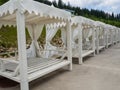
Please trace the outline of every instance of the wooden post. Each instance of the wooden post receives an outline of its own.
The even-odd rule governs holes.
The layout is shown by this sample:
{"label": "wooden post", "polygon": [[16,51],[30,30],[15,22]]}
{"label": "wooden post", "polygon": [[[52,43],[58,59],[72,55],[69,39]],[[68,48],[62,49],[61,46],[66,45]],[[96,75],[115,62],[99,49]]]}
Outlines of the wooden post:
{"label": "wooden post", "polygon": [[115,38],[116,36],[115,44],[117,44],[117,29],[115,29],[115,35],[116,33]]}
{"label": "wooden post", "polygon": [[117,44],[119,42],[118,38],[119,34],[118,29],[117,30]]}
{"label": "wooden post", "polygon": [[118,31],[118,44],[120,40],[119,38],[120,36],[119,28]]}
{"label": "wooden post", "polygon": [[97,54],[99,54],[99,27],[96,31],[96,38],[97,42],[96,45],[97,43],[96,48]]}
{"label": "wooden post", "polygon": [[95,56],[95,28],[93,28],[92,33],[92,48],[94,51],[93,55]]}
{"label": "wooden post", "polygon": [[81,64],[83,63],[82,52],[83,51],[82,46],[82,29],[83,29],[81,25],[77,26],[79,27],[79,31],[78,35],[79,33],[78,38],[78,46],[80,47],[78,47],[79,59],[78,57],[79,61],[78,63]]}
{"label": "wooden post", "polygon": [[[103,27],[103,33],[104,31],[103,35],[104,33],[103,37],[103,42],[105,47],[106,45],[106,40],[105,29]],[[104,47],[104,49],[105,49],[105,48]]]}
{"label": "wooden post", "polygon": [[108,48],[108,42],[109,44],[108,39],[109,39],[108,36],[108,30],[106,30],[106,48]]}
{"label": "wooden post", "polygon": [[112,30],[110,28],[110,41],[112,47]]}
{"label": "wooden post", "polygon": [[67,50],[68,60],[71,62],[69,66],[69,70],[72,70],[72,42],[71,44],[72,40],[71,35],[72,37],[71,33],[72,35],[71,30],[71,22],[68,21],[67,24]]}
{"label": "wooden post", "polygon": [[18,10],[17,13],[17,31],[18,45],[18,51],[20,66],[20,82],[21,90],[29,90],[28,83],[27,66],[27,62],[26,47],[26,41],[25,26],[25,18],[23,12],[22,14],[20,10]]}
{"label": "wooden post", "polygon": [[111,40],[113,46],[114,44],[114,37],[113,30],[111,30],[112,34],[111,35],[111,39],[112,41]]}

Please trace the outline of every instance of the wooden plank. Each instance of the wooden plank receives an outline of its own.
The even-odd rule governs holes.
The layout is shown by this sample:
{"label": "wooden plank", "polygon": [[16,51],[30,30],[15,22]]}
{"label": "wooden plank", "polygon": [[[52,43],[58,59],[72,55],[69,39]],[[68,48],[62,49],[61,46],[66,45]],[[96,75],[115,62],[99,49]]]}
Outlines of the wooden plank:
{"label": "wooden plank", "polygon": [[[94,50],[83,50],[82,53],[82,58],[88,56],[89,56],[89,55],[94,53]],[[77,50],[76,51],[75,53],[74,51],[73,57],[78,58],[79,56],[79,54]]]}
{"label": "wooden plank", "polygon": [[77,55],[79,60],[79,62],[77,63],[82,64],[83,63],[82,52],[83,54],[82,41],[82,36],[83,26],[81,25],[79,25],[79,33],[78,37],[79,35],[78,40],[79,40],[78,43],[78,53],[80,54]]}
{"label": "wooden plank", "polygon": [[53,61],[47,62],[43,64],[39,64],[33,67],[29,67],[28,72],[28,73],[32,73],[37,71],[40,70],[47,68],[49,68],[49,67],[59,63],[63,61],[59,60],[59,62],[57,59],[57,61]]}
{"label": "wooden plank", "polygon": [[17,82],[20,83],[20,77],[19,76],[15,77],[12,76],[12,73],[5,72],[1,72],[0,70],[0,75],[7,78]]}
{"label": "wooden plank", "polygon": [[7,62],[9,62],[19,64],[19,61],[13,60],[15,59],[8,58],[4,59],[6,58],[0,58],[0,61]]}
{"label": "wooden plank", "polygon": [[29,81],[29,82],[34,80],[47,74],[61,68],[70,64],[72,62],[68,61],[62,61],[62,62],[49,67],[38,71],[30,74],[28,78],[30,79],[28,79]]}
{"label": "wooden plank", "polygon": [[67,22],[66,26],[67,34],[67,54],[68,60],[70,63],[68,69],[71,70],[72,70],[72,42],[71,44],[72,39],[72,35],[71,31],[72,33],[71,28],[71,22],[67,21],[66,24]]}

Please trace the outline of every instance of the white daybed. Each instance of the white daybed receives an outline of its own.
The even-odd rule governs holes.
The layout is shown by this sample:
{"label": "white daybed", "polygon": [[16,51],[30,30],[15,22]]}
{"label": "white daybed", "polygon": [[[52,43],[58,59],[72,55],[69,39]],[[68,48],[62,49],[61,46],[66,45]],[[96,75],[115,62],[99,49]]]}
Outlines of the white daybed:
{"label": "white daybed", "polygon": [[73,36],[72,43],[72,49],[73,47],[72,52],[72,57],[74,58],[78,58],[79,65],[80,64],[84,63],[83,62],[83,57],[85,57],[91,54],[95,54],[95,34],[94,21],[91,20],[80,16],[76,16],[72,18],[72,36],[73,34],[72,38]]}
{"label": "white daybed", "polygon": [[[65,11],[40,3],[37,2],[32,0],[11,0],[4,4],[5,5],[0,6],[0,26],[5,25],[12,25],[17,26],[17,30],[18,48],[18,56],[17,60],[10,59],[6,59],[0,58],[0,75],[20,83],[21,89],[22,90],[29,90],[29,86],[28,84],[29,82],[45,75],[49,73],[65,66],[69,66],[68,67],[70,71],[72,68],[72,60],[71,55],[72,57],[71,42],[71,26],[70,22],[71,14]],[[52,23],[63,22],[63,21],[66,22],[67,42],[67,50],[66,48],[67,55],[67,59],[61,59],[45,58],[41,57],[41,52],[37,41],[41,33],[42,29],[44,25]],[[26,49],[26,44],[25,27],[29,28],[28,29],[32,40],[31,49],[28,53]],[[27,55],[29,55],[28,59],[27,56]]]}

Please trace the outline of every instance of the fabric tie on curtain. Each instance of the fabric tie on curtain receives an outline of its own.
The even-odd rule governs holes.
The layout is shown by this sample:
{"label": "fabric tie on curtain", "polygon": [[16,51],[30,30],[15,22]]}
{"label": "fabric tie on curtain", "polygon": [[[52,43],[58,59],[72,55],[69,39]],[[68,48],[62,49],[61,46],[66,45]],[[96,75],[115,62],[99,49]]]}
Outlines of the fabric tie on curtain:
{"label": "fabric tie on curtain", "polygon": [[37,57],[35,56],[40,57],[41,57],[41,53],[38,42],[37,41],[39,38],[42,32],[43,26],[45,25],[41,25],[37,24],[39,25],[28,26],[28,31],[30,36],[32,40],[32,42],[29,49],[27,51],[27,57]]}
{"label": "fabric tie on curtain", "polygon": [[78,46],[78,42],[75,41],[78,39],[79,31],[81,27],[82,26],[77,25],[79,26],[75,28],[76,27],[71,27],[73,28],[72,31],[73,29],[72,36],[72,40],[73,38],[72,42],[72,46],[73,48],[77,48]]}
{"label": "fabric tie on curtain", "polygon": [[92,28],[86,28],[88,29],[84,29],[82,33],[83,35],[83,49],[90,49],[92,44],[90,41],[90,37],[92,36]]}
{"label": "fabric tie on curtain", "polygon": [[[50,42],[53,38],[57,32],[58,30],[58,28],[54,28],[57,26],[55,26],[52,28],[51,29],[49,25],[47,25],[46,28],[46,41],[45,50],[48,50],[48,51],[45,51],[44,55],[46,58],[50,57],[55,54],[57,53],[54,51],[50,51],[49,53],[49,50],[57,50],[56,49],[58,48],[50,44]],[[56,25],[57,25],[57,24],[56,23]],[[51,25],[51,27],[52,27],[52,26]]]}

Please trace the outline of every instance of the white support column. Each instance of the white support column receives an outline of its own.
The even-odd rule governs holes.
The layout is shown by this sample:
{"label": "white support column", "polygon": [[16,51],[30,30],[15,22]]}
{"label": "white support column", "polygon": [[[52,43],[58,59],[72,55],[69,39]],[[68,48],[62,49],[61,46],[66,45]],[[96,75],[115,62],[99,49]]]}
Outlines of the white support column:
{"label": "white support column", "polygon": [[114,37],[113,30],[111,30],[112,32],[111,36],[112,44],[113,46],[114,44]]}
{"label": "white support column", "polygon": [[119,38],[120,36],[119,28],[118,31],[118,44],[120,40]]}
{"label": "white support column", "polygon": [[108,34],[108,32],[110,31],[106,30],[106,48],[108,48],[108,42],[109,44],[108,39],[109,39]]}
{"label": "white support column", "polygon": [[26,41],[25,26],[25,18],[23,13],[21,13],[18,9],[17,14],[17,34],[18,38],[17,36],[18,40],[18,51],[20,66],[20,82],[21,90],[29,90],[28,82],[27,67],[27,63],[26,48]]}
{"label": "white support column", "polygon": [[[105,47],[106,45],[106,40],[105,29],[103,27],[103,32],[104,36],[103,34],[103,41]],[[105,49],[105,48],[104,47],[104,49]]]}
{"label": "white support column", "polygon": [[68,59],[70,62],[71,62],[69,66],[69,70],[72,70],[72,42],[71,44],[72,40],[72,39],[71,35],[72,37],[71,29],[71,22],[67,22],[67,49],[68,53],[67,51]]}
{"label": "white support column", "polygon": [[119,43],[119,37],[118,39],[119,35],[119,30],[117,28],[117,43]]}
{"label": "white support column", "polygon": [[97,42],[96,45],[97,43],[96,48],[97,54],[99,54],[99,27],[96,31],[96,38]]}
{"label": "white support column", "polygon": [[111,32],[110,35],[111,33],[110,37],[111,41],[111,45],[113,45],[113,39],[112,35],[113,37],[112,29],[109,31]]}
{"label": "white support column", "polygon": [[117,29],[115,29],[115,32],[116,36],[115,34],[116,39],[115,40],[115,44],[117,44]]}
{"label": "white support column", "polygon": [[92,33],[92,48],[94,51],[93,55],[95,56],[95,28],[93,28]]}
{"label": "white support column", "polygon": [[79,33],[78,38],[79,42],[78,40],[78,47],[79,45],[78,49],[79,57],[78,56],[79,62],[77,63],[82,64],[83,63],[82,52],[83,51],[82,46],[82,29],[83,29],[81,25],[79,25]]}

